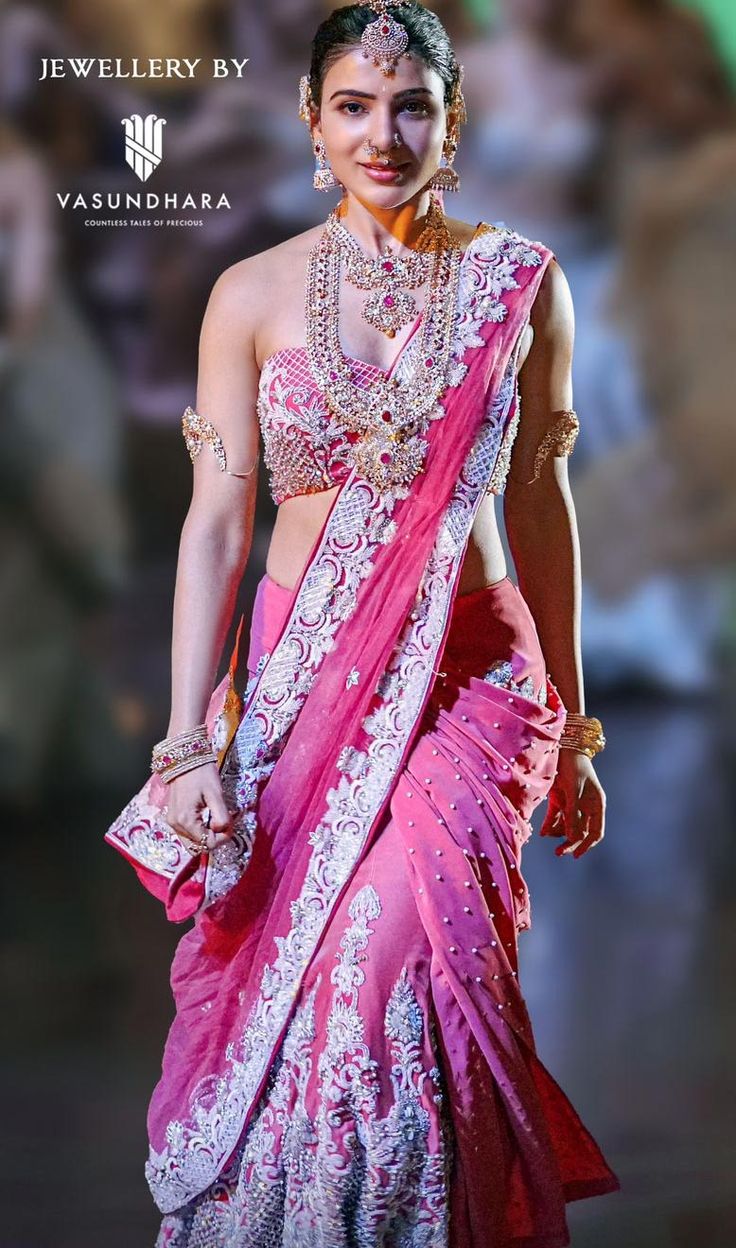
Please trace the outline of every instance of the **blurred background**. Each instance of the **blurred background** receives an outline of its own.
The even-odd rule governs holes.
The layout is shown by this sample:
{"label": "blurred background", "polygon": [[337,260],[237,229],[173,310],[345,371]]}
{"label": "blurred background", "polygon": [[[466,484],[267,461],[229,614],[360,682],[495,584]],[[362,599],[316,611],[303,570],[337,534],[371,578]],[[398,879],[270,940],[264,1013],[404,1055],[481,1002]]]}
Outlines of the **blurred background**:
{"label": "blurred background", "polygon": [[[4,815],[2,986],[7,1137],[0,1242],[10,1248],[135,1248],[153,1243],[159,1222],[143,1177],[145,1114],[172,1011],[167,972],[180,933],[101,838],[148,772],[150,750],[168,723],[171,612],[179,532],[190,498],[191,466],[180,431],[181,410],[194,399],[198,331],[210,287],[224,267],[323,220],[335,199],[312,191],[312,154],[296,101],[312,33],[329,8],[315,0],[39,0],[0,3],[0,381],[4,435],[0,444],[0,799]],[[521,943],[522,981],[542,1057],[601,1143],[624,1185],[621,1193],[568,1206],[574,1248],[732,1248],[736,1241],[734,1157],[734,714],[736,379],[736,12],[730,0],[435,0],[464,65],[469,118],[456,161],[463,187],[446,205],[452,216],[506,224],[552,247],[570,282],[576,309],[574,403],[583,427],[570,463],[584,562],[583,640],[588,711],[601,717],[609,743],[596,765],[609,798],[606,841],[582,860],[560,860],[535,836],[524,850],[534,921]],[[204,222],[192,228],[89,227],[89,217],[156,217],[157,213],[60,211],[55,192],[202,190],[227,193],[233,210],[177,212]],[[39,82],[41,57],[249,57],[243,80],[62,80]],[[121,117],[153,111],[166,118],[165,160],[144,188],[123,160]],[[275,514],[262,470],[257,528],[238,607],[248,615]]]}

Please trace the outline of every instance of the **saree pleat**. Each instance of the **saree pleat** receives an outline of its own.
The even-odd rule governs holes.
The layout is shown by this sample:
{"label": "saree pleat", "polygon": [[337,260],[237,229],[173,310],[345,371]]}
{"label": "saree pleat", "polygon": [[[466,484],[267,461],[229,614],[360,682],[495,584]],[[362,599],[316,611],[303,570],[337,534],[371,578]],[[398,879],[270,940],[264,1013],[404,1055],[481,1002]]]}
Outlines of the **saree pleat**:
{"label": "saree pleat", "polygon": [[[517,934],[530,926],[529,894],[521,872],[521,849],[530,832],[529,817],[552,783],[564,710],[546,673],[532,618],[517,588],[508,579],[456,599],[440,674],[377,835],[355,871],[302,981],[294,1012],[250,1121],[215,1184],[162,1222],[157,1248],[264,1248],[271,1245],[311,1248],[499,1248],[508,1244],[552,1248],[568,1243],[565,1201],[616,1189],[619,1183],[565,1095],[538,1059],[517,975]],[[259,585],[248,665],[253,671],[292,595],[266,576]]]}

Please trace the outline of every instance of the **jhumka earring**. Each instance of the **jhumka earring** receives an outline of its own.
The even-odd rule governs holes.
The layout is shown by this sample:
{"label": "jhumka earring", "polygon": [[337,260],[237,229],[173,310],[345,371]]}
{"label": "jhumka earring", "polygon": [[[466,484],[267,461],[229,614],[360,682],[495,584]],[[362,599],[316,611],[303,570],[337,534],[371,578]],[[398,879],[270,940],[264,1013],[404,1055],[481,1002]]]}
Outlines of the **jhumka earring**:
{"label": "jhumka earring", "polygon": [[329,191],[338,185],[326,155],[326,148],[322,139],[316,139],[313,143],[313,148],[316,164],[313,176],[313,184],[316,190]]}
{"label": "jhumka earring", "polygon": [[[316,164],[313,177],[313,184],[316,190],[328,191],[339,185],[335,178],[327,157],[325,144],[321,138],[312,139],[312,143]],[[299,86],[299,116],[307,125],[311,126],[314,103],[308,74],[301,76]]]}
{"label": "jhumka earring", "polygon": [[464,97],[462,91],[462,82],[464,74],[464,67],[460,65],[458,77],[454,86],[450,107],[450,111],[454,114],[454,119],[443,144],[442,163],[433,176],[429,184],[430,188],[440,191],[457,192],[460,186],[460,178],[453,165],[458,146],[459,125],[467,120],[467,112]]}
{"label": "jhumka earring", "polygon": [[432,189],[441,191],[458,192],[460,185],[459,173],[452,167],[458,144],[454,134],[449,133],[443,146],[442,158],[443,162],[435,172],[429,184]]}
{"label": "jhumka earring", "polygon": [[377,14],[377,19],[369,24],[363,32],[361,39],[364,58],[371,59],[385,76],[393,75],[400,57],[405,54],[409,43],[409,35],[406,27],[394,19],[388,12],[388,0],[367,0],[368,7],[372,8]]}

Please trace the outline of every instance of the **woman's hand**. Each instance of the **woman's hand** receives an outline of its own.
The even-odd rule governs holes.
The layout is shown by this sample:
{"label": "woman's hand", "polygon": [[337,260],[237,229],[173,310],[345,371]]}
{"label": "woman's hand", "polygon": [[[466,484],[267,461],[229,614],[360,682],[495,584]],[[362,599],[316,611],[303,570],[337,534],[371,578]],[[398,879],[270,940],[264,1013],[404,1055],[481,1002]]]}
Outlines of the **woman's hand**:
{"label": "woman's hand", "polygon": [[604,838],[606,797],[590,758],[582,752],[562,747],[559,751],[558,771],[548,795],[548,808],[540,830],[541,836],[565,836],[567,844],[558,846],[554,852],[558,855],[572,853],[574,857],[579,857]]}
{"label": "woman's hand", "polygon": [[[165,817],[167,822],[185,843],[187,849],[193,853],[195,848],[200,852],[211,851],[227,841],[232,834],[231,823],[232,817],[225,804],[218,764],[211,762],[191,769],[177,777],[168,784],[169,798]],[[205,806],[209,809],[211,816],[206,827],[202,820]]]}

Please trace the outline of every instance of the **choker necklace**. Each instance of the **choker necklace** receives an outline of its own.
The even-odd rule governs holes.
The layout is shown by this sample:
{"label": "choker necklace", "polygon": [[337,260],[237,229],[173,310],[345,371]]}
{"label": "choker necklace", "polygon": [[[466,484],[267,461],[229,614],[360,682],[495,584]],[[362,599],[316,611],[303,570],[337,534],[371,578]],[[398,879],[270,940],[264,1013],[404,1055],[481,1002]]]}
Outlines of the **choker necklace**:
{"label": "choker necklace", "polygon": [[450,242],[444,214],[438,202],[432,196],[425,224],[412,251],[400,255],[387,243],[377,256],[367,256],[353,235],[338,218],[336,230],[345,252],[345,269],[347,280],[359,289],[373,292],[362,308],[361,315],[370,325],[393,339],[399,329],[417,317],[416,301],[405,288],[413,289],[424,284],[430,275],[433,262],[432,253]]}
{"label": "choker necklace", "polygon": [[409,483],[422,471],[428,445],[422,436],[429,421],[445,415],[440,400],[447,388],[452,361],[453,334],[463,250],[451,239],[443,214],[445,244],[434,248],[428,294],[415,363],[406,376],[388,376],[381,370],[368,388],[355,382],[351,362],[343,353],[339,335],[339,307],[341,262],[345,249],[345,231],[335,209],[328,217],[323,232],[308,254],[306,290],[306,334],[309,365],[334,421],[346,432],[360,436],[353,446],[352,461],[357,471],[380,491],[392,490],[398,498],[407,496]]}

